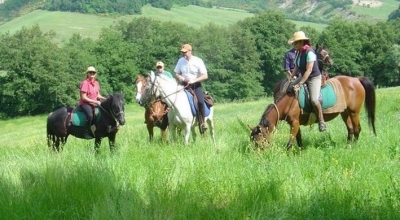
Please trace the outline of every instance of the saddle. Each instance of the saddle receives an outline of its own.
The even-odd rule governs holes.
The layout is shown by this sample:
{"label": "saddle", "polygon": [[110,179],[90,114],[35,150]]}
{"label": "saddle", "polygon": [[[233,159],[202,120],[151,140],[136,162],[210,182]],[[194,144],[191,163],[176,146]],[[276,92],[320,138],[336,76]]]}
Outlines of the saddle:
{"label": "saddle", "polygon": [[[319,99],[324,113],[330,113],[341,112],[346,106],[344,99],[344,94],[340,82],[333,78],[328,80],[325,86],[321,88]],[[300,89],[298,93],[298,99],[300,107],[306,112],[313,112],[313,108],[310,101],[310,95],[307,86],[304,84]]]}
{"label": "saddle", "polygon": [[[72,125],[81,127],[85,127],[89,126],[87,124],[86,116],[85,114],[79,106],[75,108],[69,108],[68,111],[67,122]],[[93,122],[97,122],[101,116],[101,112],[99,109],[99,107],[94,107],[93,110],[94,119]]]}
{"label": "saddle", "polygon": [[[197,98],[194,91],[191,89],[186,89],[184,90],[188,98],[191,108],[193,116],[197,116],[197,113],[199,110],[197,103],[198,103]],[[205,95],[204,99],[205,111],[205,116],[203,117],[207,117],[208,116],[210,112],[210,107],[214,104],[213,100],[214,101],[213,97],[209,94],[208,93],[204,93]],[[210,106],[210,101],[212,105]],[[208,97],[206,100],[206,96]]]}

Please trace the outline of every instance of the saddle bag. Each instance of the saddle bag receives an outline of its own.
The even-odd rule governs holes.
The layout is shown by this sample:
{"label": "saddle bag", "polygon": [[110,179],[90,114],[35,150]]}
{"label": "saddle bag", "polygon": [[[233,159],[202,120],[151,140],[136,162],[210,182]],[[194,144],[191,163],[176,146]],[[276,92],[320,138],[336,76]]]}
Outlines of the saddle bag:
{"label": "saddle bag", "polygon": [[214,104],[214,100],[212,96],[208,92],[204,92],[204,100],[206,104],[208,107],[212,107]]}

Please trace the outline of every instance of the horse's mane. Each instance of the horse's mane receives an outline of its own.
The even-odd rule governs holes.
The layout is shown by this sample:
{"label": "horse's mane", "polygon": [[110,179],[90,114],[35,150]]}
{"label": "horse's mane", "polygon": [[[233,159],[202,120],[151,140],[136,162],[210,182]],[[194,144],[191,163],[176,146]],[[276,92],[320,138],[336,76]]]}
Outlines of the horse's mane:
{"label": "horse's mane", "polygon": [[269,127],[271,124],[267,118],[268,115],[271,110],[272,109],[274,108],[274,104],[269,104],[262,115],[260,120],[259,125],[262,125],[264,127]]}

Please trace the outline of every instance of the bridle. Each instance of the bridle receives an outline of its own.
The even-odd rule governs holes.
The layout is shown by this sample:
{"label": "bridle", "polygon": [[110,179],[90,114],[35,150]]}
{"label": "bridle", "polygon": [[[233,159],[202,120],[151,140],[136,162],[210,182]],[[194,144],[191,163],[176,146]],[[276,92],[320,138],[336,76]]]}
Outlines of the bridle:
{"label": "bridle", "polygon": [[[124,117],[124,112],[125,111],[121,110],[117,113],[114,112],[112,106],[112,100],[111,103],[109,107],[109,111],[108,111],[101,105],[99,105],[99,109],[100,108],[112,118],[115,120],[117,128],[119,126],[118,117],[119,115],[123,114]],[[119,109],[122,109],[120,106]]]}

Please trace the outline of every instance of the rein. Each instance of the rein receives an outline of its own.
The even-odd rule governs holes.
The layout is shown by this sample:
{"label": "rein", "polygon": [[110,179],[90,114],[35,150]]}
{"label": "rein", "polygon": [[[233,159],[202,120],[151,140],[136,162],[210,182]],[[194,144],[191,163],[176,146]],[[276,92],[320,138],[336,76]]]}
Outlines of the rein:
{"label": "rein", "polygon": [[118,123],[117,116],[119,116],[121,114],[125,114],[123,113],[125,112],[121,111],[117,113],[114,113],[111,109],[110,107],[109,113],[105,108],[103,108],[100,104],[99,107],[100,108],[112,118],[115,120],[117,128],[119,125],[119,121]]}

